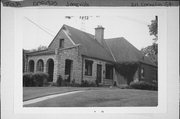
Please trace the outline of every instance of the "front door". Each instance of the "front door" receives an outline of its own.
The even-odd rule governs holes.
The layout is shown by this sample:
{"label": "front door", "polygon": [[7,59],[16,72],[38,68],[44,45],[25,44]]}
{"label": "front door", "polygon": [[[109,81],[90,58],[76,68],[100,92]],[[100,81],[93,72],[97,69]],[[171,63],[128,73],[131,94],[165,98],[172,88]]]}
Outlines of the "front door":
{"label": "front door", "polygon": [[97,65],[97,79],[98,83],[102,83],[102,65],[98,64]]}

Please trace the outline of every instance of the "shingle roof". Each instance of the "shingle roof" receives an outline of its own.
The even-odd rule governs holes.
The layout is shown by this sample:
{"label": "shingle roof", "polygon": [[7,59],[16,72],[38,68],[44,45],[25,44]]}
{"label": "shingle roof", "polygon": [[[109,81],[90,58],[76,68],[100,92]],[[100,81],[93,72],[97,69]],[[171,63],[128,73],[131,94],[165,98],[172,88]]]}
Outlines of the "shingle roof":
{"label": "shingle roof", "polygon": [[147,64],[151,65],[156,66],[149,58],[145,56],[135,47],[124,38],[122,37],[119,38],[105,39],[106,42],[111,51],[114,56],[116,60],[116,62],[121,63],[130,62],[128,63],[142,62],[146,64]]}
{"label": "shingle roof", "polygon": [[91,57],[100,59],[109,61],[114,62],[113,58],[109,51],[104,48],[104,46],[102,46],[96,39],[95,41],[94,35],[90,34],[74,28],[67,25],[64,25],[64,27],[68,30],[69,34],[69,35],[74,42],[75,44],[79,44],[83,47],[80,48],[82,55],[88,56]]}
{"label": "shingle roof", "polygon": [[[135,63],[140,62],[151,65],[156,66],[156,64],[151,61],[150,58],[149,58],[145,56],[136,48],[131,44],[124,38],[123,37],[107,39],[103,39],[106,41],[102,44],[101,44],[96,40],[94,35],[87,33],[72,27],[67,25],[63,25],[61,29],[58,33],[63,29],[64,31],[65,29],[68,35],[73,41],[75,44],[79,44],[80,46],[80,51],[82,55],[90,57],[108,61],[119,63]],[[55,53],[54,50],[47,49],[47,50],[38,51],[26,53],[29,55],[42,55],[53,54]]]}
{"label": "shingle roof", "polygon": [[143,62],[143,63],[155,66],[157,65],[151,61],[150,58],[149,58],[145,56],[135,47],[124,38],[122,37],[117,38],[105,39],[105,44],[101,44],[96,40],[95,39],[94,35],[84,32],[75,28],[71,27],[67,25],[63,25],[64,28],[68,30],[69,34],[69,35],[71,38],[75,43],[76,44],[81,44],[82,46],[81,51],[82,55],[83,55],[95,58],[106,60],[119,63],[130,63]]}

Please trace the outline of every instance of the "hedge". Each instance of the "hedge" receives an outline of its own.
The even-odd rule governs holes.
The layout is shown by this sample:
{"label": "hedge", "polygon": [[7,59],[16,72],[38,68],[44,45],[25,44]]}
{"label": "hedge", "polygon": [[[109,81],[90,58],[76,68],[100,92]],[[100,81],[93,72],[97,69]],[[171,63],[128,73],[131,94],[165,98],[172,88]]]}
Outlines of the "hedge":
{"label": "hedge", "polygon": [[32,77],[34,82],[35,82],[35,86],[41,86],[39,87],[46,85],[49,75],[47,73],[41,72],[36,72],[38,73],[34,73]]}
{"label": "hedge", "polygon": [[100,85],[95,84],[97,83],[86,81],[88,80],[82,80],[81,85],[79,86],[84,87],[95,87]]}
{"label": "hedge", "polygon": [[24,73],[23,76],[23,86],[25,87],[29,87],[34,86],[34,82],[32,77],[33,75],[33,73]]}
{"label": "hedge", "polygon": [[47,73],[42,72],[39,72],[35,73],[24,73],[23,76],[23,86],[27,87],[42,86],[46,85],[47,83],[48,77],[49,77]]}
{"label": "hedge", "polygon": [[131,82],[130,84],[130,88],[136,89],[149,90],[158,90],[158,88],[157,84],[155,84],[143,81],[138,81],[140,82]]}

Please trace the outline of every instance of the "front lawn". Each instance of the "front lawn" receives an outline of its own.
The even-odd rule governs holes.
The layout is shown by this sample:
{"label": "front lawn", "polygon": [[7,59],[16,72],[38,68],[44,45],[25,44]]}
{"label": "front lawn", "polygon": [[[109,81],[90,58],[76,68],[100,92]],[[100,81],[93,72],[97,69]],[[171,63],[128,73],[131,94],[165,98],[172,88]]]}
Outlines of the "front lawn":
{"label": "front lawn", "polygon": [[[107,88],[102,88],[101,86],[100,90],[95,89],[91,88],[92,89],[87,90],[87,88],[83,88],[86,90],[84,92],[80,92],[78,93],[61,96],[36,103],[28,105],[24,105],[26,106],[31,107],[120,107],[133,106],[131,107],[138,106],[157,106],[158,104],[158,92],[156,91],[139,90],[129,89],[125,89],[111,88],[113,89]],[[63,87],[58,89],[61,91],[61,88],[63,89]],[[81,90],[83,89],[75,88]]]}
{"label": "front lawn", "polygon": [[50,94],[63,93],[71,91],[84,90],[86,90],[90,88],[85,88],[81,87],[83,88],[79,87],[81,88],[73,87],[23,87],[23,101],[30,100],[28,99],[33,99],[39,97],[45,96]]}

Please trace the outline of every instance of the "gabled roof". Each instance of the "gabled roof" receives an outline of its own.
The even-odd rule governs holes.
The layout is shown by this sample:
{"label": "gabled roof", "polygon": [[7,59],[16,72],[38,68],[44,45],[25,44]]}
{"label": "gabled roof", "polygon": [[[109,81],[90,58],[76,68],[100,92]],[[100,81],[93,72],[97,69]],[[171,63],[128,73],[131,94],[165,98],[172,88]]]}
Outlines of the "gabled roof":
{"label": "gabled roof", "polygon": [[117,38],[105,39],[106,42],[111,51],[114,56],[117,63],[131,63],[140,62],[151,65],[156,66],[150,59],[151,58],[149,58],[145,56],[135,47],[124,38],[122,37]]}
{"label": "gabled roof", "polygon": [[[96,40],[94,35],[84,32],[75,28],[71,27],[67,25],[63,25],[61,29],[59,31],[56,36],[63,30],[68,35],[75,45],[80,45],[80,51],[82,55],[90,57],[108,61],[119,63],[135,63],[140,62],[154,66],[156,66],[156,64],[151,61],[150,58],[149,58],[145,56],[136,48],[131,44],[124,38],[122,37],[118,38],[104,39],[106,41],[102,44],[101,44]],[[33,52],[29,52],[28,55],[36,55],[53,54],[55,53],[54,50],[50,50],[48,46],[48,49],[46,50]],[[53,41],[50,44],[54,41],[56,37],[55,37]]]}
{"label": "gabled roof", "polygon": [[68,32],[69,36],[74,42],[76,44],[80,44],[81,46],[80,50],[81,54],[89,57],[100,59],[108,61],[114,62],[113,58],[109,51],[105,49],[105,47],[98,42],[94,37],[94,35],[84,32],[75,28],[71,27],[67,25],[63,25],[64,29]]}
{"label": "gabled roof", "polygon": [[156,64],[151,61],[150,58],[149,58],[145,56],[135,47],[124,38],[122,37],[117,38],[105,39],[105,44],[101,44],[96,40],[94,35],[84,32],[75,28],[71,27],[67,25],[63,25],[62,29],[66,30],[68,35],[72,39],[75,44],[79,44],[82,46],[80,50],[81,50],[81,54],[87,56],[104,60],[120,63],[135,63],[140,62],[154,66],[156,66]]}

